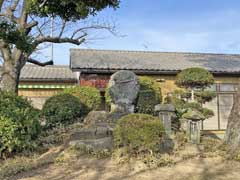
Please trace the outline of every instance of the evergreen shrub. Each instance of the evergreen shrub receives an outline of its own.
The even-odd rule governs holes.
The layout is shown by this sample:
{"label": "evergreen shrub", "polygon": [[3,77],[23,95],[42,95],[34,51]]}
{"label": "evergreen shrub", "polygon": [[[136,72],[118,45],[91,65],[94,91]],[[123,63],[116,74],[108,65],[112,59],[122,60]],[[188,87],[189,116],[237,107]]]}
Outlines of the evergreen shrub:
{"label": "evergreen shrub", "polygon": [[14,152],[20,152],[26,150],[30,150],[35,147],[35,140],[40,132],[39,115],[39,111],[33,108],[28,100],[13,93],[4,92],[0,92],[0,150],[0,157],[7,156]]}
{"label": "evergreen shrub", "polygon": [[46,128],[50,128],[67,124],[71,123],[75,120],[82,117],[83,115],[82,109],[82,105],[79,100],[78,98],[69,94],[61,94],[50,97],[45,103],[42,110],[42,114],[44,117],[46,121]]}

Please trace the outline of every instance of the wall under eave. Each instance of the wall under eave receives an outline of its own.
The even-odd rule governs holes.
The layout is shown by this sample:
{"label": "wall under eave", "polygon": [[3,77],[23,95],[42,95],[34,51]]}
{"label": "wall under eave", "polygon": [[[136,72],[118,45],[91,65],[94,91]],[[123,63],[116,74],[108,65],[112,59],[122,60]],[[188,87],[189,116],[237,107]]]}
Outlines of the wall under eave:
{"label": "wall under eave", "polygon": [[71,82],[31,82],[27,81],[29,82],[21,82],[20,81],[18,94],[21,96],[26,97],[32,102],[32,104],[35,108],[42,109],[43,106],[46,100],[50,97],[57,94],[62,91],[63,91],[64,88],[69,88],[77,85],[76,84],[75,82],[69,83]]}

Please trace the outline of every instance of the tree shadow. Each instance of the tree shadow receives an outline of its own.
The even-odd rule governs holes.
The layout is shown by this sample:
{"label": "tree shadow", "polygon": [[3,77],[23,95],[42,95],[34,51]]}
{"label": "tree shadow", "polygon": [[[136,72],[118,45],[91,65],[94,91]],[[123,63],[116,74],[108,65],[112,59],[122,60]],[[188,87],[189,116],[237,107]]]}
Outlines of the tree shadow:
{"label": "tree shadow", "polygon": [[[97,180],[106,179],[104,180],[144,179],[149,175],[150,177],[146,179],[158,179],[161,177],[162,180],[172,179],[174,180],[178,179],[201,180],[230,179],[228,178],[234,179],[232,166],[230,161],[217,161],[211,162],[212,159],[206,158],[204,156],[204,152],[201,145],[195,145],[197,152],[192,156],[176,161],[176,164],[169,167],[163,167],[148,169],[144,168],[136,169],[136,164],[130,163],[122,165],[113,164],[112,158],[98,159],[87,156],[82,156],[78,159],[73,159],[73,161],[66,164],[62,166],[60,165],[52,164],[36,169],[31,172],[22,173],[16,178],[12,178],[12,180],[15,180],[23,178],[28,178],[50,180],[76,180],[80,179],[93,180]],[[190,167],[189,166],[193,166],[190,172],[185,170]],[[165,170],[169,171],[165,175]],[[240,167],[240,164],[238,163],[237,167]],[[235,166],[234,169],[238,169]],[[240,177],[240,173],[238,176]]]}

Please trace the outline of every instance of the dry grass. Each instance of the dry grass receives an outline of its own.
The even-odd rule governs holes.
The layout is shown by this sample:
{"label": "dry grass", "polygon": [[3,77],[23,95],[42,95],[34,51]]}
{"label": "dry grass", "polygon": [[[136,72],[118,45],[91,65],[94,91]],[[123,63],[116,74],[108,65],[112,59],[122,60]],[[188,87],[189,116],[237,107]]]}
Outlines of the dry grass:
{"label": "dry grass", "polygon": [[178,141],[180,149],[171,155],[162,155],[158,157],[152,156],[147,156],[140,160],[136,158],[127,156],[124,148],[114,152],[112,159],[109,156],[109,152],[95,152],[91,149],[82,148],[68,147],[66,145],[72,132],[82,127],[79,123],[66,128],[52,131],[48,135],[42,136],[41,142],[49,150],[41,155],[33,155],[29,157],[21,156],[1,162],[0,169],[0,179],[9,180],[76,180],[81,179],[92,180],[107,179],[105,180],[132,179],[160,179],[167,180],[171,179],[176,180],[184,179],[189,180],[205,180],[240,179],[240,163],[235,161],[226,160],[221,152],[224,152],[224,148],[221,145],[221,141],[210,139],[204,139],[203,143],[198,146],[186,144],[184,136],[180,137]]}
{"label": "dry grass", "polygon": [[240,164],[236,162],[228,161],[224,161],[221,157],[209,158],[193,158],[186,160],[178,161],[175,165],[155,168],[148,168],[143,162],[139,161],[131,161],[127,163],[119,165],[109,158],[105,159],[101,159],[91,158],[84,156],[82,156],[74,160],[73,158],[70,164],[52,164],[46,167],[40,168],[27,172],[18,175],[13,179],[26,180],[77,180],[81,179],[88,180],[135,180],[139,179],[148,180],[153,180],[161,178],[161,180],[170,180],[168,179],[179,180],[222,180],[226,179],[231,180],[235,180],[240,179],[240,171],[239,173]]}

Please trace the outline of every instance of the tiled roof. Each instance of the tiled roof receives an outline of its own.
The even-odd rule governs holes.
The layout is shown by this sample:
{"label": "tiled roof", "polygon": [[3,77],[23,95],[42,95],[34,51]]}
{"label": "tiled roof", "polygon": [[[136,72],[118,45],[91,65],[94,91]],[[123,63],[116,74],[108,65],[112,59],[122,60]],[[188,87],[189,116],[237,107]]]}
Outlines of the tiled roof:
{"label": "tiled roof", "polygon": [[77,74],[71,71],[72,70],[68,67],[70,66],[58,65],[54,65],[42,67],[40,66],[26,64],[23,68],[20,75],[20,80],[23,81],[64,81],[77,82]]}
{"label": "tiled roof", "polygon": [[240,55],[220,54],[194,53],[163,52],[134,51],[126,51],[104,50],[73,49],[71,49],[70,58],[70,66],[72,70],[80,70],[83,72],[104,72],[120,70],[132,70],[138,72],[152,72],[158,73],[166,71],[167,72],[177,72],[184,69],[191,67],[199,67],[204,68],[214,73],[231,73],[236,74],[240,73]]}

